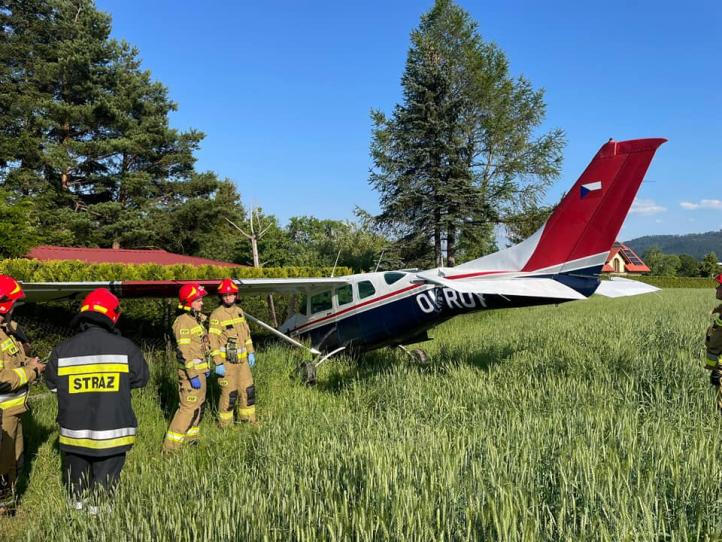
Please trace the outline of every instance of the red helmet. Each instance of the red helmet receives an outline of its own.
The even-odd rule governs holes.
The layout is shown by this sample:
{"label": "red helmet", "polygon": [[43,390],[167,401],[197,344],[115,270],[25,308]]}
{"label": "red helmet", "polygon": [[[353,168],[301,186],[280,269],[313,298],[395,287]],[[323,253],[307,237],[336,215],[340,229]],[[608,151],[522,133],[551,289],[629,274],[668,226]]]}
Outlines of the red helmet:
{"label": "red helmet", "polygon": [[115,324],[118,320],[121,314],[120,303],[117,297],[105,288],[98,288],[88,294],[81,305],[80,312],[90,311],[100,313],[107,317]]}
{"label": "red helmet", "polygon": [[191,283],[181,286],[179,293],[179,308],[183,309],[190,310],[191,305],[194,301],[207,295],[205,288],[198,283]]}
{"label": "red helmet", "polygon": [[719,285],[722,285],[722,273],[718,274],[714,277],[715,282]]}
{"label": "red helmet", "polygon": [[232,279],[228,278],[223,279],[219,286],[217,291],[219,295],[234,294],[238,294],[238,287]]}
{"label": "red helmet", "polygon": [[0,275],[0,315],[8,314],[17,300],[25,298],[25,295],[19,283],[11,277],[7,275]]}

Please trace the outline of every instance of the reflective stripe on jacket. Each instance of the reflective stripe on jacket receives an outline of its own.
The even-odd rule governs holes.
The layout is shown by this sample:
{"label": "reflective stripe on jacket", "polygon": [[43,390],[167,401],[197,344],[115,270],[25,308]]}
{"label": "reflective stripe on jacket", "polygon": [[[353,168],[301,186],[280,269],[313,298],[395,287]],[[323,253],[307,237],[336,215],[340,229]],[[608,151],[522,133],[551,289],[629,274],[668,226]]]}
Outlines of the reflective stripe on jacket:
{"label": "reflective stripe on jacket", "polygon": [[20,406],[25,406],[27,395],[27,390],[24,386],[23,388],[15,392],[8,393],[4,394],[0,394],[0,408],[4,411]]}
{"label": "reflective stripe on jacket", "polygon": [[134,343],[112,331],[112,327],[84,324],[81,332],[57,346],[53,351],[45,372],[49,388],[57,390],[58,410],[58,422],[60,426],[60,446],[61,450],[83,455],[98,456],[109,456],[127,451],[135,441],[137,422],[131,403],[131,389],[144,386],[148,380],[148,368],[141,352]]}
{"label": "reflective stripe on jacket", "polygon": [[102,450],[124,446],[131,445],[135,442],[136,427],[118,428],[119,429],[97,431],[91,430],[74,430],[61,427],[59,439],[60,443],[68,446],[90,448],[94,450]]}
{"label": "reflective stripe on jacket", "polygon": [[182,368],[185,369],[188,378],[192,378],[208,371],[209,367],[206,358],[208,351],[208,338],[204,324],[205,316],[199,314],[199,320],[189,313],[185,313],[178,316],[174,322],[173,327],[173,331],[177,354],[178,361]]}
{"label": "reflective stripe on jacket", "polygon": [[238,305],[234,304],[229,307],[222,305],[213,311],[210,317],[209,334],[211,353],[216,364],[224,363],[227,359],[226,351],[229,339],[236,339],[237,362],[242,362],[246,360],[248,353],[254,352],[249,326],[242,310]]}
{"label": "reflective stripe on jacket", "polygon": [[[0,325],[0,393],[2,397],[9,396],[4,400],[0,400],[0,407],[3,411],[3,415],[18,415],[28,410],[25,399],[28,389],[28,384],[36,379],[36,372],[25,366],[27,359],[21,340],[17,337],[24,336],[17,329],[15,323],[11,321],[10,325],[6,324]],[[11,394],[8,392],[16,392],[21,395]]]}

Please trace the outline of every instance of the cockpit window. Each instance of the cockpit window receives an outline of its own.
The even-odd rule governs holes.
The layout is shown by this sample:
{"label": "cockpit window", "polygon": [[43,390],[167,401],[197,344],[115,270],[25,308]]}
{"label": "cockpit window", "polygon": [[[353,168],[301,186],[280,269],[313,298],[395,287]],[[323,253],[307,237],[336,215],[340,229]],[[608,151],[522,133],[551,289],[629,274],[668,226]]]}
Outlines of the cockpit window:
{"label": "cockpit window", "polygon": [[405,276],[405,273],[397,272],[388,272],[384,274],[384,278],[385,282],[389,285],[393,284],[401,279]]}
{"label": "cockpit window", "polygon": [[352,286],[349,284],[336,289],[337,302],[338,306],[341,306],[352,302],[353,298],[352,291]]}
{"label": "cockpit window", "polygon": [[310,301],[311,307],[311,313],[316,313],[332,309],[332,291],[330,290],[312,296]]}
{"label": "cockpit window", "polygon": [[358,283],[359,299],[363,299],[371,296],[375,294],[375,289],[373,285],[370,281],[362,281]]}

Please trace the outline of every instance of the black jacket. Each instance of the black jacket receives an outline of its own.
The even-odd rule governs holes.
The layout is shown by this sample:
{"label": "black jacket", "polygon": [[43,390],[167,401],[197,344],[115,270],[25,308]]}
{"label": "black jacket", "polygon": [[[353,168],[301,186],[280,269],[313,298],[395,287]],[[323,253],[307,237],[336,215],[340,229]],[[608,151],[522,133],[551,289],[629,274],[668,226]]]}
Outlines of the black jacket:
{"label": "black jacket", "polygon": [[60,344],[52,351],[45,373],[49,389],[57,391],[58,409],[57,420],[60,426],[60,450],[84,455],[99,456],[109,456],[128,451],[135,440],[137,421],[131,405],[131,389],[145,386],[149,377],[147,364],[139,348],[130,340],[122,337],[116,332],[109,319],[103,317],[83,320],[78,334]]}

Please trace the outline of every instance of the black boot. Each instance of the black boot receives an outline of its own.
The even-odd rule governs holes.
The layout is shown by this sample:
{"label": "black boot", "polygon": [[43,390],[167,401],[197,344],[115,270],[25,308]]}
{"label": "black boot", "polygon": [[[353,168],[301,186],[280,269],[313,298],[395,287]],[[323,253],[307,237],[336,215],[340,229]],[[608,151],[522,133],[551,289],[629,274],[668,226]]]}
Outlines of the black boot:
{"label": "black boot", "polygon": [[15,498],[13,485],[5,475],[0,476],[0,516],[13,516],[15,513]]}
{"label": "black boot", "polygon": [[719,388],[722,377],[722,373],[719,369],[715,369],[711,371],[710,376],[710,384],[715,387]]}

